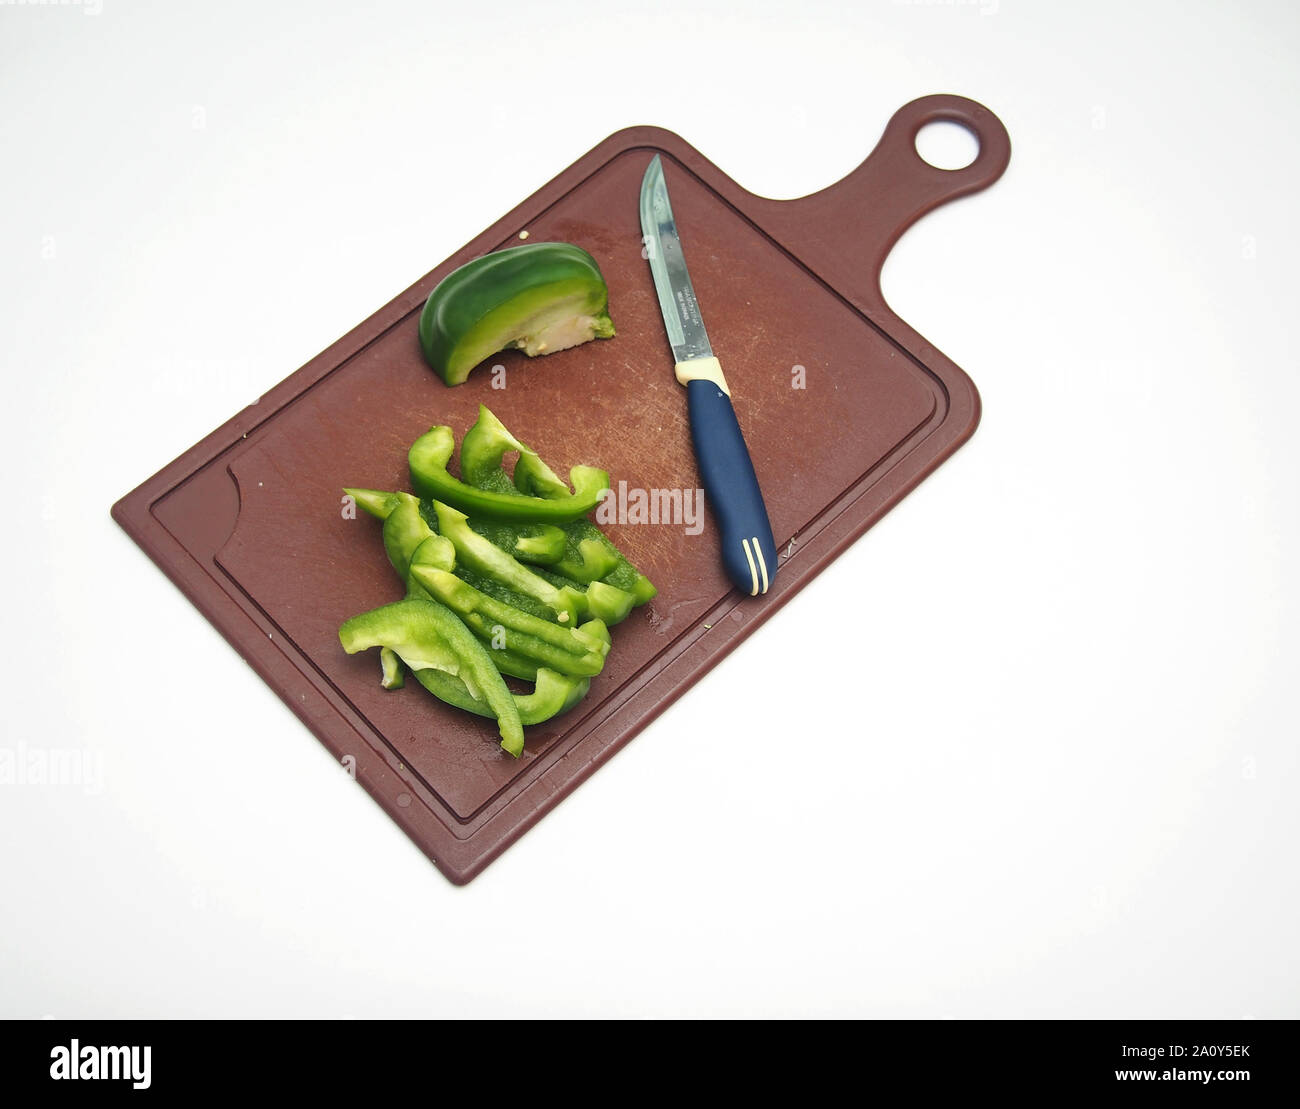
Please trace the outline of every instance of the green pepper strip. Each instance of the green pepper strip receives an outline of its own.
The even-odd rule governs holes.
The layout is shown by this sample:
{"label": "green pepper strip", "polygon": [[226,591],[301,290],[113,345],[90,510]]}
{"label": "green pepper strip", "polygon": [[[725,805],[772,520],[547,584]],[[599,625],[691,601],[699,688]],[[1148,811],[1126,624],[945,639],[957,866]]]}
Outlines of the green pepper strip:
{"label": "green pepper strip", "polygon": [[438,426],[419,438],[410,448],[408,459],[413,485],[418,494],[450,505],[468,514],[489,519],[527,523],[562,523],[584,516],[594,509],[609,486],[609,478],[606,472],[587,466],[576,466],[569,472],[575,488],[571,494],[566,486],[563,493],[543,501],[515,494],[493,492],[476,488],[451,476],[447,469],[454,450],[454,436],[450,427]]}
{"label": "green pepper strip", "polygon": [[549,565],[559,562],[565,556],[566,534],[557,526],[545,524],[512,525],[490,520],[470,519],[469,523],[472,529],[521,562]]}
{"label": "green pepper strip", "polygon": [[495,579],[463,566],[457,566],[455,570],[456,575],[477,590],[515,608],[544,620],[553,620],[552,609],[535,599],[511,589]]}
{"label": "green pepper strip", "polygon": [[[486,483],[502,469],[502,459],[508,451],[519,451],[520,463],[527,457],[536,458],[538,463],[544,467],[535,451],[515,438],[504,425],[486,405],[480,404],[477,420],[466,432],[462,440],[460,456],[461,471],[466,482],[478,489],[490,488]],[[508,489],[498,491],[520,495],[511,482]],[[552,472],[555,482],[560,481]]]}
{"label": "green pepper strip", "polygon": [[559,527],[552,525],[525,525],[526,530],[532,534],[520,534],[515,545],[515,557],[520,560],[545,565],[557,562],[562,558],[565,550],[565,534]]}
{"label": "green pepper strip", "polygon": [[[631,593],[637,606],[657,596],[657,588],[622,553],[597,526],[584,518],[564,525],[566,536],[575,541],[584,551],[584,557],[591,557],[595,549],[602,549],[607,557],[613,560],[613,567],[599,577],[601,581]],[[516,467],[515,480],[520,491],[544,498],[554,496],[557,478],[538,460],[543,473],[535,466],[528,467],[522,476]],[[558,572],[563,572],[564,562],[552,567]]]}
{"label": "green pepper strip", "polygon": [[[571,707],[570,697],[580,698],[586,690],[576,691],[576,686],[586,678],[567,673],[575,667],[569,664],[553,669],[538,664],[537,656],[546,654],[535,649],[528,653],[513,649],[495,649],[507,633],[498,631],[499,626],[471,620],[466,624],[480,639],[493,648],[490,652],[493,663],[502,674],[535,682],[533,694],[513,696],[525,724],[540,722]],[[427,670],[416,672],[416,679],[430,692],[451,704],[464,708],[463,701],[474,697],[455,676]],[[410,563],[412,569],[421,568],[450,572],[455,564],[447,555],[452,545],[445,538],[436,534],[419,546]],[[408,579],[408,596],[433,597],[416,579],[413,572]],[[587,658],[582,668],[587,671],[600,666]],[[599,624],[607,644],[609,633]],[[550,611],[535,601],[544,613]],[[445,544],[445,550],[435,544]]]}
{"label": "green pepper strip", "polygon": [[[440,565],[449,560],[454,564],[454,548],[450,541],[434,533],[421,513],[418,499],[407,493],[392,493],[393,505],[383,523],[383,542],[390,562],[400,578],[410,589],[409,575],[410,565],[418,549],[422,550],[425,561]],[[415,596],[428,596],[417,588]],[[435,540],[428,549],[424,549],[424,543]]]}
{"label": "green pepper strip", "polygon": [[475,589],[446,570],[416,564],[411,571],[418,582],[458,612],[478,612],[508,628],[527,633],[568,653],[581,656],[597,650],[603,658],[609,648],[576,628],[566,628],[517,609]]}
{"label": "green pepper strip", "polygon": [[[601,582],[592,582],[580,588],[570,584],[560,575],[547,568],[538,567],[533,571],[559,588],[568,586],[575,598],[578,618],[595,618],[612,627],[627,617],[634,606],[635,599],[630,593]],[[457,576],[476,589],[501,602],[543,619],[552,620],[552,610],[535,599],[511,589],[495,579],[463,566],[455,569]]]}
{"label": "green pepper strip", "polygon": [[543,666],[576,676],[593,676],[601,671],[609,644],[578,629],[564,628],[516,609],[478,591],[451,573],[416,565],[412,571],[413,577],[434,596],[455,611],[472,631],[495,647],[524,655]]}
{"label": "green pepper strip", "polygon": [[[428,600],[406,599],[354,617],[340,626],[339,637],[344,650],[350,654],[376,646],[391,648],[415,673],[425,669],[439,670],[459,678],[469,693],[489,706],[497,720],[503,749],[517,758],[523,752],[524,742],[521,719],[513,697],[483,644],[474,636],[456,614],[443,605]],[[436,570],[424,570],[417,565],[416,572],[443,573]]]}
{"label": "green pepper strip", "polygon": [[489,652],[500,672],[526,678],[534,669],[546,668],[575,677],[590,677],[600,673],[604,662],[603,652],[593,650],[581,655],[574,655],[529,633],[510,628],[479,611],[457,612],[468,629],[486,646],[491,648]]}
{"label": "green pepper strip", "polygon": [[555,620],[570,627],[576,626],[581,601],[574,590],[567,586],[557,587],[520,563],[485,537],[470,528],[467,516],[452,507],[435,500],[434,505],[440,533],[454,544],[459,564],[494,578],[517,592],[530,596],[548,606],[555,614]]}
{"label": "green pepper strip", "polygon": [[[656,597],[658,591],[651,581],[629,561],[598,527],[584,518],[566,526],[566,534],[578,541],[580,548],[588,543],[603,547],[614,560],[613,568],[600,576],[600,581],[631,594],[637,607]],[[558,564],[553,568],[559,570],[563,567]]]}
{"label": "green pepper strip", "polygon": [[480,405],[478,421],[466,432],[461,449],[461,467],[466,481],[477,487],[493,479],[497,470],[502,470],[502,460],[506,452],[513,450],[520,453],[509,489],[517,494],[547,499],[560,498],[568,495],[568,488],[555,472],[532,449],[515,438],[494,414],[484,405]]}
{"label": "green pepper strip", "polygon": [[[407,584],[407,599],[435,600],[410,574],[410,567],[419,566],[450,571],[455,565],[454,547],[448,539],[433,532],[418,500],[410,494],[362,490],[347,490],[362,506],[374,506],[383,512],[371,512],[384,520],[384,545],[390,561]],[[539,667],[535,661],[514,652],[492,652],[490,657],[501,673],[537,682],[533,693],[525,696],[512,695],[523,723],[536,723],[565,711],[586,693],[587,680]],[[414,671],[414,676],[429,692],[448,703],[464,709],[466,700],[479,706],[479,715],[496,716],[489,704],[474,697],[459,676],[428,668]],[[399,657],[389,646],[381,649],[382,683],[386,689],[400,688],[403,683]]]}
{"label": "green pepper strip", "polygon": [[612,554],[601,544],[593,539],[580,537],[584,529],[573,526],[586,521],[576,521],[563,527],[565,538],[565,553],[562,558],[549,566],[552,571],[572,580],[583,583],[601,580],[618,567],[619,561],[617,554]]}
{"label": "green pepper strip", "polygon": [[380,652],[381,674],[381,686],[387,690],[399,689],[404,687],[404,676],[400,656],[389,647],[382,647]]}
{"label": "green pepper strip", "polygon": [[[533,693],[525,696],[515,695],[515,701],[522,723],[526,726],[544,722],[571,709],[586,695],[590,684],[590,678],[576,678],[543,668],[535,670],[535,688]],[[441,699],[467,711],[488,717],[494,716],[490,706],[472,697],[461,682],[440,671],[426,669],[416,672],[416,677],[424,687]],[[603,633],[605,641],[609,641],[608,631],[597,621],[589,621],[580,629],[594,637]]]}
{"label": "green pepper strip", "polygon": [[[460,442],[460,471],[474,488],[515,497],[527,486],[534,491],[545,490],[545,497],[568,495],[568,488],[532,448],[516,439],[485,403],[478,406],[478,419]],[[579,582],[598,581],[619,566],[620,551],[590,524],[582,529],[576,520],[563,525],[564,549],[558,560],[551,560],[550,568],[570,580]],[[513,482],[501,463],[507,451],[520,451]]]}
{"label": "green pepper strip", "polygon": [[[581,588],[571,587],[581,599],[579,615],[598,619],[610,626],[618,624],[628,616],[637,603],[632,593],[601,581],[591,581]],[[565,585],[566,579],[551,568],[537,568],[537,574],[558,587]]]}
{"label": "green pepper strip", "polygon": [[353,498],[356,504],[363,508],[368,514],[382,520],[386,519],[392,509],[396,504],[396,494],[389,492],[357,488],[344,488],[344,493]]}
{"label": "green pepper strip", "polygon": [[[498,670],[505,676],[535,682],[539,674],[545,671],[561,673],[521,653],[494,646],[494,642],[501,642],[493,636],[479,634],[472,626],[470,630],[489,648],[489,652]],[[560,675],[570,681],[578,681],[580,676],[564,673]]]}
{"label": "green pepper strip", "polygon": [[[461,567],[456,570],[456,575],[481,592],[515,608],[544,620],[551,620],[553,615],[549,608],[532,598],[509,589],[496,580]],[[500,635],[494,634],[480,636],[491,648],[492,657],[501,672],[509,676],[535,682],[539,672],[538,662],[516,651],[502,648]],[[578,681],[574,676],[565,675],[571,681]],[[418,589],[423,588],[412,581],[412,587]]]}
{"label": "green pepper strip", "polygon": [[[483,489],[497,492],[530,495],[546,500],[568,494],[564,484],[536,453],[516,439],[486,406],[481,405],[477,422],[466,432],[461,444],[461,468],[467,482]],[[566,537],[566,556],[549,567],[552,571],[578,582],[602,581],[633,595],[635,605],[643,604],[657,595],[657,589],[622,553],[599,528],[586,519],[576,519],[560,526]],[[504,471],[501,460],[510,449],[520,451],[513,481]]]}
{"label": "green pepper strip", "polygon": [[[521,495],[520,490],[503,468],[502,461],[508,451],[519,451],[519,460],[516,465],[516,481],[533,474],[558,496],[567,495],[567,488],[533,450],[515,438],[485,405],[480,405],[478,420],[466,433],[461,444],[461,470],[466,482],[483,491],[513,496]],[[570,535],[572,528],[567,525],[560,527],[564,544],[562,552],[548,563],[554,571],[576,582],[585,583],[601,578],[617,565],[617,555],[608,553],[605,546],[587,539],[580,540]],[[508,551],[510,547],[495,536],[490,537]]]}
{"label": "green pepper strip", "polygon": [[[582,584],[600,579],[616,568],[619,561],[618,553],[607,544],[588,538],[579,538],[574,534],[578,521],[556,526],[535,525],[554,533],[559,539],[559,549],[555,557],[529,558],[518,549],[529,542],[523,538],[516,538],[508,525],[485,526],[486,522],[472,519],[470,526],[521,561],[545,564],[548,569],[575,583]],[[500,466],[481,480],[481,487],[487,490],[517,495],[517,490],[510,478]],[[434,502],[424,501],[427,506]]]}

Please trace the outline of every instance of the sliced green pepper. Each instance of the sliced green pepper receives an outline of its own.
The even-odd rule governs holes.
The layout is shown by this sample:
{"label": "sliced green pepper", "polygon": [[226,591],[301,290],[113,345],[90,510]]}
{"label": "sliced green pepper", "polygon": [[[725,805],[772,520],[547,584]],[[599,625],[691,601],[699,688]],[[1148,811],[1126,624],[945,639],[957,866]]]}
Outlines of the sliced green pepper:
{"label": "sliced green pepper", "polygon": [[554,620],[553,610],[534,598],[511,589],[496,579],[461,565],[455,568],[456,575],[474,588],[503,603],[544,620]]}
{"label": "sliced green pepper", "polygon": [[[435,600],[409,573],[412,566],[451,571],[456,564],[453,544],[429,525],[438,523],[434,510],[408,493],[350,489],[345,491],[374,516],[384,521],[384,544],[391,563],[407,585],[409,599]],[[499,672],[538,683],[532,694],[512,696],[523,724],[538,723],[568,709],[585,694],[589,680],[540,667],[536,661],[515,651],[490,651],[490,657]],[[444,702],[488,716],[496,716],[488,703],[474,697],[460,677],[428,667],[412,671],[421,685]],[[381,685],[390,690],[404,685],[401,658],[394,649],[381,646]],[[515,594],[480,576],[480,583],[498,587],[516,604],[535,605],[541,614],[549,617],[551,610],[534,599]],[[594,620],[582,628],[589,632],[599,626]],[[609,633],[602,628],[606,644]]]}
{"label": "sliced green pepper", "polygon": [[[638,602],[632,593],[602,581],[592,581],[582,585],[570,585],[570,590],[577,595],[579,617],[592,617],[600,620],[607,625],[616,625],[626,618]],[[535,572],[558,588],[564,587],[568,580],[552,567],[537,567]]]}
{"label": "sliced green pepper", "polygon": [[515,608],[478,591],[449,571],[417,565],[412,572],[418,581],[456,611],[461,613],[476,611],[508,628],[526,632],[567,652],[580,655],[597,649],[603,657],[608,651],[608,646],[592,639],[576,627],[564,627]]}
{"label": "sliced green pepper", "polygon": [[[382,520],[385,551],[408,590],[407,600],[352,619],[340,629],[340,638],[349,653],[378,644],[385,688],[401,687],[404,663],[429,692],[454,706],[498,719],[503,747],[517,756],[523,749],[522,727],[568,710],[586,693],[590,677],[601,671],[610,641],[607,625],[623,619],[634,605],[654,596],[654,588],[592,523],[573,513],[593,508],[608,485],[608,475],[587,466],[572,469],[574,492],[529,448],[514,438],[485,406],[462,444],[462,483],[446,472],[455,444],[450,428],[433,428],[410,451],[412,477],[424,495],[349,488],[344,491],[369,514]],[[501,683],[503,674],[534,681],[531,694],[514,696]],[[507,450],[520,452],[513,481],[501,465]],[[460,505],[468,505],[478,518],[470,520]],[[574,627],[586,615],[596,618]]]}
{"label": "sliced green pepper", "polygon": [[382,533],[385,550],[390,562],[400,578],[405,582],[408,576],[411,557],[424,541],[435,534],[419,512],[419,500],[408,493],[394,493],[392,506],[384,520]]}
{"label": "sliced green pepper", "polygon": [[[581,563],[599,568],[609,567],[599,574],[599,580],[631,593],[637,605],[645,603],[657,595],[657,588],[622,553],[614,543],[595,525],[585,518],[572,521],[562,526],[568,541],[579,549]],[[515,476],[516,485],[520,492],[530,493],[543,499],[558,495],[557,490],[565,487],[539,459],[538,464],[526,467],[522,477],[517,465]],[[557,572],[566,574],[573,562],[567,557],[551,567]]]}
{"label": "sliced green pepper", "polygon": [[380,652],[381,672],[381,684],[383,688],[390,690],[404,688],[404,676],[400,658],[392,648],[382,647]]}
{"label": "sliced green pepper", "polygon": [[[537,723],[571,707],[570,696],[581,697],[585,690],[575,693],[573,688],[587,680],[540,667],[535,660],[514,650],[490,650],[490,657],[500,673],[541,684],[541,688],[528,695],[512,695],[524,724]],[[426,668],[415,672],[416,679],[431,693],[450,704],[464,708],[464,700],[473,701],[481,707],[480,715],[493,715],[488,705],[475,699],[460,678],[444,672]],[[409,559],[410,568],[422,567],[450,572],[454,566],[454,547],[444,536],[433,534],[422,540]],[[434,600],[433,596],[408,572],[408,597]],[[596,620],[582,626],[583,632],[599,626],[608,644],[608,633]],[[536,605],[546,615],[550,610],[530,598],[514,597]],[[482,639],[489,645],[498,638],[495,634]],[[401,683],[399,668],[397,685],[385,685],[397,689]],[[393,515],[406,510],[402,505]],[[383,655],[386,648],[381,653],[381,665],[385,665]],[[544,679],[546,673],[554,676]]]}
{"label": "sliced green pepper", "polygon": [[575,489],[543,499],[523,496],[518,493],[494,492],[477,488],[451,476],[447,469],[454,450],[454,436],[450,427],[437,426],[415,441],[407,455],[413,486],[419,495],[447,504],[473,516],[510,522],[558,524],[584,516],[594,509],[609,486],[609,476],[605,471],[586,466],[574,466],[569,473]]}
{"label": "sliced green pepper", "polygon": [[355,503],[361,507],[370,515],[382,520],[386,519],[388,515],[396,504],[396,494],[384,491],[356,488],[344,488],[344,493],[352,497]]}
{"label": "sliced green pepper", "polygon": [[462,384],[473,368],[494,353],[508,348],[519,349],[531,357],[565,349],[593,339],[613,337],[614,327],[608,313],[608,288],[592,255],[569,243],[548,242],[521,245],[490,253],[465,264],[443,279],[428,297],[419,322],[419,338],[426,359],[447,385]]}
{"label": "sliced green pepper", "polygon": [[[409,598],[354,617],[341,625],[338,638],[349,655],[375,646],[391,648],[408,668],[417,673],[428,668],[458,677],[470,694],[490,707],[497,720],[503,749],[517,757],[523,752],[524,741],[521,719],[513,698],[488,651],[452,610],[434,601]],[[437,570],[424,570],[417,565],[416,573],[443,573]]]}
{"label": "sliced green pepper", "polygon": [[[514,696],[522,723],[526,726],[544,722],[567,711],[576,705],[588,693],[590,678],[575,677],[544,668],[534,668],[534,673],[526,676],[535,680],[534,693]],[[416,677],[424,687],[441,700],[460,708],[486,717],[494,716],[490,706],[472,696],[462,682],[444,672],[426,669],[416,672]],[[597,621],[590,621],[580,629],[588,634],[609,641],[608,631]]]}
{"label": "sliced green pepper", "polygon": [[[483,490],[505,495],[520,494],[545,502],[570,495],[563,482],[530,447],[518,440],[486,406],[480,405],[478,420],[466,433],[461,443],[461,468],[467,482]],[[585,519],[578,518],[559,525],[566,536],[566,556],[550,566],[551,570],[577,582],[601,581],[632,594],[637,606],[657,595],[657,589],[594,524]],[[519,451],[513,479],[505,473],[502,462],[508,451]]]}
{"label": "sliced green pepper", "polygon": [[620,565],[618,553],[611,553],[605,545],[583,534],[584,529],[564,525],[560,528],[564,532],[565,550],[561,558],[547,567],[552,571],[575,582],[592,582],[602,580]]}
{"label": "sliced green pepper", "polygon": [[[536,672],[534,692],[526,695],[515,695],[514,699],[522,724],[526,726],[544,722],[567,711],[585,696],[590,684],[589,678],[574,678],[541,667]],[[495,715],[489,705],[473,697],[459,679],[436,670],[421,670],[414,674],[422,686],[440,700],[466,711],[491,718]]]}
{"label": "sliced green pepper", "polygon": [[417,566],[412,571],[414,579],[440,601],[456,612],[472,632],[492,646],[494,656],[505,650],[523,656],[542,666],[575,676],[593,676],[601,671],[609,644],[573,628],[565,628],[523,612],[480,592],[449,572]]}
{"label": "sliced green pepper", "polygon": [[[485,404],[480,404],[477,420],[466,432],[461,442],[460,465],[464,481],[476,488],[517,495],[519,491],[504,473],[503,459],[507,452],[518,451],[521,460],[528,456],[536,457],[536,452],[515,437]],[[505,476],[505,481],[500,483],[498,475]]]}
{"label": "sliced green pepper", "polygon": [[383,542],[390,562],[402,581],[407,584],[407,596],[411,598],[429,598],[428,593],[411,579],[409,570],[412,564],[418,561],[425,565],[450,570],[455,566],[455,550],[450,540],[433,532],[421,512],[418,499],[409,493],[392,493],[391,506],[383,525]]}
{"label": "sliced green pepper", "polygon": [[[603,548],[607,555],[614,560],[613,568],[600,576],[599,581],[632,594],[636,606],[646,603],[657,595],[657,589],[647,577],[631,563],[597,526],[584,519],[563,526],[567,536],[577,542],[579,547],[585,551],[591,548]],[[563,570],[565,566],[563,562],[552,568],[558,571]]]}
{"label": "sliced green pepper", "polygon": [[560,562],[564,557],[566,546],[566,534],[557,526],[546,524],[509,524],[497,521],[470,518],[469,524],[472,529],[521,562],[539,565],[551,565]]}
{"label": "sliced green pepper", "polygon": [[557,587],[520,563],[489,540],[472,529],[465,514],[436,500],[434,506],[440,531],[454,546],[459,564],[495,579],[517,592],[530,596],[551,608],[558,622],[573,627],[580,612],[581,600],[569,586]]}

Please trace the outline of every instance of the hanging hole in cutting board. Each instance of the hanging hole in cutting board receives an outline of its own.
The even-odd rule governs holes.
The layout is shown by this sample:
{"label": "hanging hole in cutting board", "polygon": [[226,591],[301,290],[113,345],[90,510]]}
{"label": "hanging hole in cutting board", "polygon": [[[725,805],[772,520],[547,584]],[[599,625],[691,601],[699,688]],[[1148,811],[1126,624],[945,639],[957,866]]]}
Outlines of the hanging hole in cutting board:
{"label": "hanging hole in cutting board", "polygon": [[936,121],[927,124],[918,131],[915,141],[916,152],[926,163],[938,169],[954,171],[964,169],[971,165],[979,155],[980,149],[978,138],[970,129],[959,123],[948,121]]}

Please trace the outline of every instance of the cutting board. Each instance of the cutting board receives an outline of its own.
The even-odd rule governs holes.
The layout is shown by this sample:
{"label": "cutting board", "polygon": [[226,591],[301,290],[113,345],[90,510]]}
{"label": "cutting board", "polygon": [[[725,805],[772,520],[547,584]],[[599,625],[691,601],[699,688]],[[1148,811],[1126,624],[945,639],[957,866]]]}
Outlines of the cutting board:
{"label": "cutting board", "polygon": [[[113,506],[114,517],[453,883],[466,883],[795,594],[974,432],[979,396],[969,377],[891,311],[880,292],[879,273],[892,244],[922,213],[995,182],[1010,160],[1008,133],[992,113],[968,99],[943,94],[914,101],[895,113],[872,155],[840,182],[802,199],[778,202],[749,193],[671,131],[641,126],[616,132],[410,288]],[[448,708],[417,687],[384,692],[374,653],[347,657],[336,638],[342,620],[402,595],[383,553],[378,524],[343,501],[342,487],[410,488],[404,462],[408,445],[433,424],[448,424],[461,436],[484,402],[560,474],[576,463],[598,465],[629,490],[695,490],[700,484],[690,444],[685,392],[673,380],[672,360],[642,244],[637,202],[643,171],[660,153],[693,282],[766,498],[781,563],[766,597],[744,597],[725,580],[707,507],[700,521],[610,524],[606,531],[659,587],[658,596],[613,629],[614,648],[585,700],[567,715],[528,730],[527,750],[518,761],[499,750],[493,723]],[[505,375],[480,368],[463,387],[448,388],[424,365],[417,342],[417,317],[428,294],[445,275],[472,258],[525,240],[574,242],[595,255],[608,282],[617,337],[534,360],[513,352],[493,358]],[[934,120],[960,123],[979,139],[976,161],[956,172],[930,167],[915,151],[916,132]]]}

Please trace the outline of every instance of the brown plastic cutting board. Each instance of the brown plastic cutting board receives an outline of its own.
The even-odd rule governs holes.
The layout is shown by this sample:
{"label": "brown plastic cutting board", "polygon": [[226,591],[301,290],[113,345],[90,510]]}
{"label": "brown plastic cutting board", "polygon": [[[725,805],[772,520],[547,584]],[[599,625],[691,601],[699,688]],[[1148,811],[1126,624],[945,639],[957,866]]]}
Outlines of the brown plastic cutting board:
{"label": "brown plastic cutting board", "polygon": [[[640,126],[615,133],[400,296],[115,505],[112,514],[453,882],[465,883],[741,641],[970,436],[979,418],[979,395],[965,374],[889,310],[880,292],[879,271],[893,243],[923,212],[995,182],[1009,162],[1010,141],[998,118],[977,103],[954,96],[931,96],[909,103],[893,117],[873,154],[841,182],[803,199],[777,202],[747,193],[673,132]],[[561,474],[574,464],[596,464],[636,489],[693,489],[699,485],[686,418],[686,394],[673,380],[672,360],[641,241],[637,202],[643,172],[654,153],[660,153],[692,278],[765,494],[782,564],[767,598],[743,598],[724,578],[706,509],[701,535],[670,524],[610,525],[609,534],[659,587],[659,596],[613,630],[614,649],[584,702],[560,719],[530,729],[525,755],[516,761],[499,750],[492,723],[449,709],[415,686],[383,692],[374,652],[349,658],[338,645],[337,628],[349,616],[401,596],[373,519],[345,517],[341,487],[409,488],[404,459],[408,445],[433,424],[449,424],[460,438],[483,401]],[[463,386],[449,390],[423,364],[416,337],[418,313],[431,289],[452,269],[481,254],[517,243],[525,230],[530,241],[570,240],[594,254],[607,278],[617,337],[532,361],[514,353],[492,360],[507,367],[504,390],[481,368]],[[935,169],[916,154],[915,135],[929,121],[956,121],[975,133],[981,149],[973,164],[956,172]]]}

